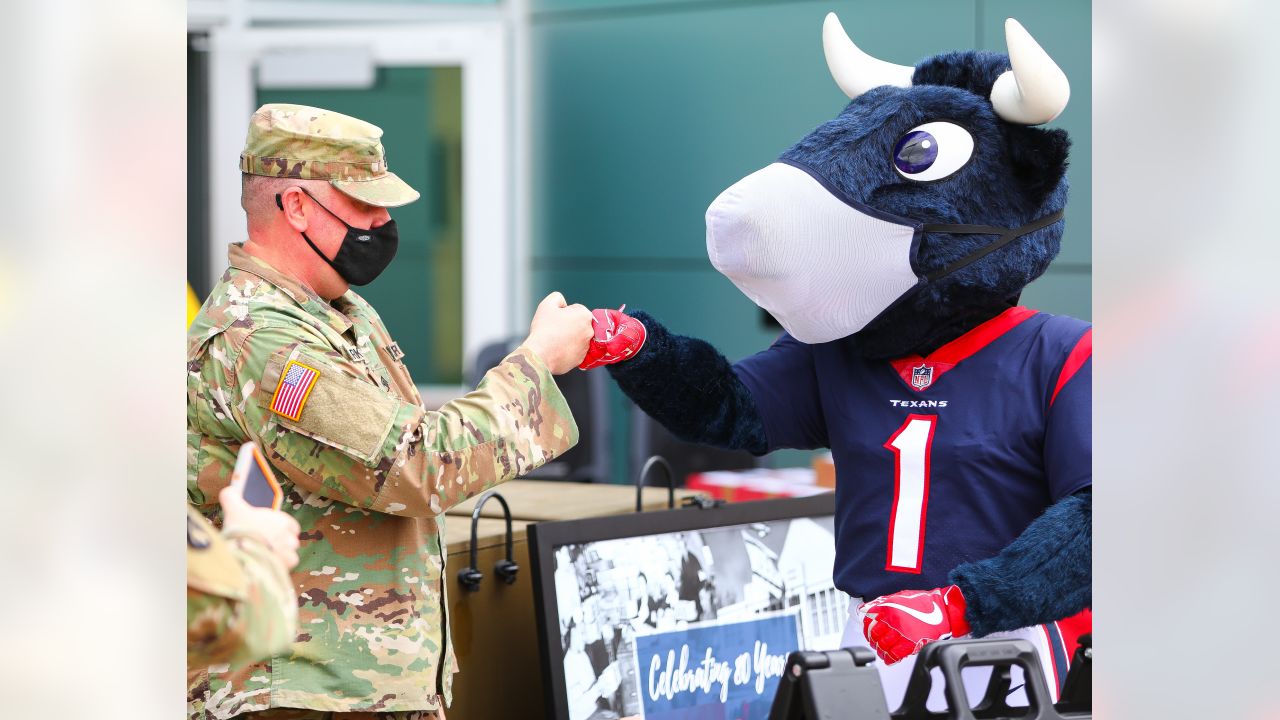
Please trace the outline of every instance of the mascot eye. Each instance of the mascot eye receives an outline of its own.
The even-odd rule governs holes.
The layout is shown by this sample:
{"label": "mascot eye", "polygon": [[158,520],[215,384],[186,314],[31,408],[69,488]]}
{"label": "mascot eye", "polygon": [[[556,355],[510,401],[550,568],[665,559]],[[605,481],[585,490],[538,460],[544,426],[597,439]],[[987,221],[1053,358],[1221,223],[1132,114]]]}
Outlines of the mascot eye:
{"label": "mascot eye", "polygon": [[924,182],[942,179],[956,172],[968,162],[972,155],[974,142],[970,134],[963,128],[952,123],[938,121],[923,124],[906,133],[896,144],[893,158],[895,166],[900,175],[910,180]]}

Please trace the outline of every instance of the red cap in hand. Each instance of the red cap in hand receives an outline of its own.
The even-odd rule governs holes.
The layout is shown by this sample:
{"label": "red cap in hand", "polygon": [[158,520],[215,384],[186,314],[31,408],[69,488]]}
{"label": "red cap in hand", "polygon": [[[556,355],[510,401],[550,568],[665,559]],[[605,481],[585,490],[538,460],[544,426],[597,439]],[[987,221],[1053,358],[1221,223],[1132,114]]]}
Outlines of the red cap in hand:
{"label": "red cap in hand", "polygon": [[623,361],[634,357],[644,345],[647,335],[644,325],[634,318],[622,313],[625,305],[617,310],[609,309],[596,309],[592,311],[595,335],[589,344],[588,352],[578,368],[586,370]]}

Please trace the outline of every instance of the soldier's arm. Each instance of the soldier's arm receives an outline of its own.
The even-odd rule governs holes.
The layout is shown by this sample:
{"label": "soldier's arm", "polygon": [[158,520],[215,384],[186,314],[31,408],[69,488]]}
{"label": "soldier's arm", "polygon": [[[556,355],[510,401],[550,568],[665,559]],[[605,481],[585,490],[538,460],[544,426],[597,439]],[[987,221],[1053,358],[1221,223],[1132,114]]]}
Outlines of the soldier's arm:
{"label": "soldier's arm", "polygon": [[188,511],[187,665],[192,668],[224,663],[240,665],[260,660],[288,648],[297,631],[297,605],[288,574],[280,560],[256,537],[232,532],[222,536],[198,514],[194,520]]}
{"label": "soldier's arm", "polygon": [[435,515],[496,484],[528,472],[564,453],[577,442],[578,429],[548,368],[535,353],[521,346],[486,374],[476,390],[434,411],[400,400],[327,345],[300,337],[291,329],[263,328],[249,335],[236,364],[236,385],[242,392],[233,412],[242,412],[241,425],[263,447],[273,465],[299,487],[354,506],[378,512],[415,516]]}

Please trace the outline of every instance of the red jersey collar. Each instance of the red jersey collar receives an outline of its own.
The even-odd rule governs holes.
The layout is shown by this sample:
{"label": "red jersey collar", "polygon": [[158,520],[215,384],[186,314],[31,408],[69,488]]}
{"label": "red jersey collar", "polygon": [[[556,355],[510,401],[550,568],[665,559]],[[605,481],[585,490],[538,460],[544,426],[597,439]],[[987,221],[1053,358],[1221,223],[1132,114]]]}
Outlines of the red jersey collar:
{"label": "red jersey collar", "polygon": [[1039,311],[1021,306],[1017,306],[1008,309],[937,349],[927,357],[916,355],[906,356],[888,361],[908,387],[917,392],[927,390],[939,377],[1037,313]]}

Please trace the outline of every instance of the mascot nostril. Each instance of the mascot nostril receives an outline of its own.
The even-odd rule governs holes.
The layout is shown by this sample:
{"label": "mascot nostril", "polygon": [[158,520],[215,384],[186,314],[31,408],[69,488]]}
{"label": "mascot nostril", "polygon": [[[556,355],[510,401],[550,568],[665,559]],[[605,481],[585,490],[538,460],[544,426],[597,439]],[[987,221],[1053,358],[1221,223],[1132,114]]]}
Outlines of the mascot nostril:
{"label": "mascot nostril", "polygon": [[780,448],[831,449],[836,465],[836,585],[855,598],[842,644],[874,648],[891,707],[900,702],[911,663],[900,663],[929,642],[958,636],[1003,634],[1026,638],[1038,647],[1051,688],[1063,677],[1077,637],[1091,627],[1091,326],[1083,321],[1018,306],[1020,293],[1057,256],[1064,229],[1068,140],[1065,130],[1034,127],[1056,118],[1070,97],[1067,78],[1029,33],[1013,19],[1006,21],[1007,54],[974,51],[946,52],[908,67],[880,60],[859,50],[832,14],[821,31],[830,74],[851,101],[838,116],[820,125],[771,163],[726,190],[707,210],[707,252],[714,266],[787,330],[771,347],[733,364],[705,341],[675,334],[644,311],[620,316],[639,344],[609,348],[609,371],[627,396],[681,439],[761,454]]}

